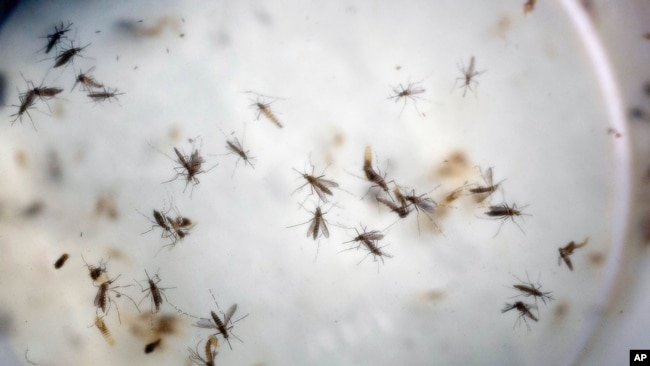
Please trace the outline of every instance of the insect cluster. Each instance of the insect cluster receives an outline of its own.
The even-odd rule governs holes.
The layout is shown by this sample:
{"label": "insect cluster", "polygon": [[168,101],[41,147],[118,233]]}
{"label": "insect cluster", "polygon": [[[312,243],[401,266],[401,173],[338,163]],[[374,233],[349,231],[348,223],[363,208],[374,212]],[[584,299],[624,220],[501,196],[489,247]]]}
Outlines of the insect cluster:
{"label": "insect cluster", "polygon": [[[366,145],[358,154],[359,169],[355,172],[367,185],[366,193],[352,194],[354,199],[369,200],[385,216],[394,215],[395,222],[382,230],[363,222],[352,228],[330,222],[330,212],[341,210],[340,192],[347,191],[337,182],[339,178],[327,176],[326,169],[318,175],[313,164],[309,172],[294,169],[302,183],[292,193],[310,191],[298,204],[301,209],[311,197],[310,204],[313,208],[308,221],[290,227],[309,224],[305,235],[313,241],[330,238],[330,229],[336,227],[346,231],[349,240],[341,244],[350,244],[340,252],[355,250],[365,252],[358,265],[370,255],[377,264],[398,260],[399,245],[388,253],[384,241],[389,235],[389,227],[401,221],[416,219],[412,226],[421,235],[421,220],[444,236],[441,209],[454,210],[456,203],[464,198],[473,202],[474,208],[481,211],[482,218],[500,221],[494,236],[498,235],[506,221],[511,221],[524,233],[521,223],[527,206],[509,202],[491,203],[497,191],[502,191],[502,181],[494,182],[492,167],[480,172],[481,179],[457,186],[434,199],[431,193],[435,188],[425,193],[407,184],[399,184],[380,169],[371,145]],[[169,301],[166,291],[175,287],[161,287],[162,279],[158,272],[150,276],[149,271],[143,268],[144,276],[134,282],[140,287],[140,294],[133,295],[134,284],[117,284],[122,275],[110,276],[108,269],[109,261],[100,260],[97,265],[88,264],[82,257],[96,292],[93,302],[95,313],[94,324],[109,345],[117,343],[110,330],[114,325],[108,320],[111,311],[114,307],[118,322],[122,324],[119,308],[127,299],[138,313],[143,311],[139,307],[146,299],[150,301],[151,325],[161,317],[160,312],[167,305],[183,316],[195,318],[194,328],[210,332],[193,348],[187,347],[189,361],[199,365],[215,365],[223,340],[232,351],[231,339],[240,340],[233,331],[234,325],[249,315],[233,320],[239,304],[233,304],[223,313],[219,307],[215,294],[210,290],[216,309],[207,309],[200,315],[190,314]],[[183,183],[183,192],[190,188],[192,196],[202,177],[216,167],[202,152],[202,137],[188,139],[189,147],[174,146],[165,154],[170,160],[167,184],[179,180]],[[164,242],[161,248],[173,249],[194,231],[198,221],[184,215],[171,199],[168,207],[149,207],[150,216],[143,214],[152,225],[143,235],[155,230]],[[76,46],[68,37],[73,23],[62,24],[46,37],[45,53],[55,52],[53,69],[72,67],[90,45]],[[523,321],[530,331],[528,320],[539,322],[538,300],[545,304],[554,300],[550,292],[542,291],[540,283],[522,282],[513,286],[520,296],[534,299],[534,305],[520,300],[505,305],[502,314],[515,309],[519,314],[515,325]],[[60,87],[36,86],[28,80],[28,89],[19,95],[18,111],[12,115],[12,125],[26,115],[34,123],[29,111],[34,110],[39,102],[46,103],[65,91]],[[92,76],[95,66],[77,73],[71,91],[79,87],[92,102],[115,101],[123,94],[116,89],[107,87]],[[257,97],[250,103],[255,119],[266,120],[279,129],[285,128],[284,121],[279,119],[273,103],[281,99],[247,91]],[[235,166],[243,159],[243,169],[255,169],[254,158],[245,145],[244,133],[242,139],[224,134],[226,154],[237,158]],[[478,82],[476,78],[484,72],[476,70],[476,60],[472,55],[467,66],[461,68],[462,76],[458,78],[463,98],[468,90],[474,93]],[[419,82],[393,88],[390,99],[415,102],[426,90]],[[578,249],[588,244],[586,240],[578,245],[573,242],[559,249],[559,264],[563,262],[573,271],[573,264],[570,257]],[[143,354],[151,354],[165,348],[165,337],[157,333],[143,345]],[[56,270],[65,270],[64,266],[72,257],[66,252],[53,264]],[[142,297],[139,301],[133,300],[135,296]],[[150,225],[143,222],[143,229]]]}

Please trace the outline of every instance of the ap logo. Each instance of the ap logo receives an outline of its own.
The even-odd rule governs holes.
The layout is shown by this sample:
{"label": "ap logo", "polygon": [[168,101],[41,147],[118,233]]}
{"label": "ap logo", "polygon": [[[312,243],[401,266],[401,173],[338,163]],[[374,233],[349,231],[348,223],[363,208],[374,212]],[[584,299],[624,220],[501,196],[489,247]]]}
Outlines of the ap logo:
{"label": "ap logo", "polygon": [[650,365],[650,360],[649,356],[650,354],[650,350],[630,350],[630,365]]}

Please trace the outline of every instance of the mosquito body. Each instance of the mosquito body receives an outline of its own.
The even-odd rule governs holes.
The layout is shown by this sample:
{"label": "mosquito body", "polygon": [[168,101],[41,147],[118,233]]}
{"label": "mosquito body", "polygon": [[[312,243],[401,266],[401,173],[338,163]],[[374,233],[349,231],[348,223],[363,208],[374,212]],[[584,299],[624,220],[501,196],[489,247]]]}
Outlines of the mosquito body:
{"label": "mosquito body", "polygon": [[401,83],[396,87],[391,87],[394,94],[389,97],[389,99],[394,99],[396,103],[401,99],[404,101],[402,108],[400,112],[404,109],[409,99],[412,100],[416,110],[418,114],[421,114],[417,108],[417,99],[423,99],[416,96],[419,94],[423,94],[427,91],[417,83],[408,83],[406,89]]}
{"label": "mosquito body", "polygon": [[102,335],[109,345],[114,346],[115,342],[110,332],[104,322],[102,317],[96,316],[94,324],[100,331]]}
{"label": "mosquito body", "polygon": [[515,323],[515,327],[521,320],[523,320],[527,328],[530,332],[530,327],[527,322],[526,317],[536,322],[539,320],[530,310],[536,307],[525,303],[518,301],[513,304],[506,304],[504,308],[500,311],[503,313],[507,312],[511,310],[516,309],[519,313],[518,319]]}
{"label": "mosquito body", "polygon": [[35,96],[42,100],[48,100],[54,97],[60,93],[63,92],[63,89],[55,87],[35,87],[37,88],[33,88],[31,92],[32,92],[36,95]]}
{"label": "mosquito body", "polygon": [[95,67],[93,66],[88,70],[84,73],[80,72],[77,76],[76,80],[72,88],[72,90],[80,83],[83,85],[82,88],[85,88],[86,91],[90,91],[91,88],[98,88],[96,89],[104,88],[104,85],[96,81],[93,77],[87,74],[93,71]]}
{"label": "mosquito body", "polygon": [[469,189],[469,192],[474,195],[475,195],[476,199],[479,203],[483,201],[495,192],[499,187],[501,183],[493,184],[493,171],[490,166],[483,177],[487,186],[478,186],[474,188]]}
{"label": "mosquito body", "polygon": [[339,187],[338,183],[330,180],[324,179],[324,175],[314,176],[314,169],[312,165],[312,174],[301,173],[295,169],[294,170],[302,176],[306,181],[306,183],[294,190],[294,192],[298,191],[306,185],[310,185],[311,193],[316,192],[321,201],[328,203],[326,195],[332,196],[333,194],[330,188],[334,188]]}
{"label": "mosquito body", "polygon": [[[239,318],[238,320],[232,321],[232,317],[237,309],[237,304],[233,304],[223,316],[223,320],[213,311],[211,311],[211,319],[202,318],[194,325],[201,328],[213,329],[217,329],[217,333],[222,335],[229,345],[230,349],[232,349],[232,347],[229,340],[230,336],[237,338],[232,332],[233,324],[239,321],[248,316],[248,314],[243,317]],[[211,292],[214,300],[217,305],[216,300]]]}
{"label": "mosquito body", "polygon": [[298,226],[303,225],[309,222],[311,223],[307,231],[307,237],[312,236],[313,240],[317,240],[321,235],[329,239],[329,232],[326,221],[324,218],[324,213],[322,213],[320,205],[313,214],[314,215],[312,219],[306,222],[300,224],[289,226],[288,228],[294,227]]}
{"label": "mosquito body", "polygon": [[413,190],[410,195],[403,196],[417,211],[424,211],[425,213],[432,214],[435,210],[438,205],[434,200],[428,197],[424,194],[416,196]]}
{"label": "mosquito body", "polygon": [[[522,232],[524,231],[514,219],[515,216],[521,216],[526,215],[518,208],[516,204],[510,206],[505,203],[495,206],[490,206],[488,211],[484,213],[490,217],[497,219],[501,219],[502,221],[495,235],[496,238],[504,222],[509,219],[517,225]],[[521,208],[525,208],[525,206]]]}
{"label": "mosquito body", "polygon": [[378,196],[376,198],[377,201],[383,204],[388,207],[391,211],[395,213],[401,218],[407,217],[410,212],[409,204],[405,197],[401,193],[397,185],[393,190],[395,198],[399,203],[399,205],[391,201],[382,198]]}
{"label": "mosquito body", "polygon": [[236,137],[232,137],[234,139],[226,141],[226,148],[235,154],[239,156],[238,163],[239,159],[241,159],[247,164],[251,166],[254,170],[254,165],[249,161],[254,158],[249,155],[249,151],[244,149],[242,145]]}
{"label": "mosquito body", "polygon": [[64,253],[55,263],[54,265],[55,269],[60,269],[65,263],[68,260],[69,256],[67,253]]}
{"label": "mosquito body", "polygon": [[206,342],[204,351],[205,357],[204,359],[198,352],[198,343],[196,347],[197,349],[196,351],[188,348],[190,354],[189,358],[194,364],[202,366],[213,366],[215,365],[214,361],[217,354],[216,348],[218,347],[218,340],[215,335],[211,335]]}
{"label": "mosquito body", "polygon": [[[350,241],[345,243],[356,242],[360,243],[358,244],[357,249],[362,245],[369,251],[368,255],[372,254],[375,260],[379,257],[383,264],[383,257],[393,258],[392,256],[386,253],[381,250],[382,248],[378,246],[378,242],[384,238],[384,234],[380,231],[374,230],[370,231],[366,231],[366,228],[362,227],[362,232],[360,233],[355,227],[355,232],[358,233],[356,237]],[[360,261],[362,261],[366,258],[365,258]]]}
{"label": "mosquito body", "polygon": [[471,56],[469,65],[467,68],[461,67],[461,72],[463,73],[463,77],[459,77],[456,81],[461,80],[461,84],[460,88],[464,89],[463,93],[463,97],[465,97],[467,90],[473,91],[472,89],[472,85],[478,85],[478,81],[474,79],[485,71],[475,71],[475,56]]}
{"label": "mosquito body", "polygon": [[538,280],[537,286],[529,281],[530,282],[525,282],[518,280],[523,283],[513,285],[513,288],[521,292],[521,296],[528,297],[533,296],[536,302],[539,297],[546,305],[546,300],[553,301],[554,299],[551,292],[542,292],[540,287],[542,287]]}
{"label": "mosquito body", "polygon": [[91,99],[96,102],[109,101],[113,100],[118,101],[117,96],[123,95],[125,93],[119,93],[117,89],[112,89],[112,90],[103,87],[102,91],[89,91],[86,95]]}
{"label": "mosquito body", "polygon": [[144,349],[145,354],[147,354],[151,353],[157,348],[158,348],[162,341],[162,338],[158,338],[158,339],[146,345]]}
{"label": "mosquito body", "polygon": [[99,266],[88,265],[83,256],[84,255],[81,255],[84,262],[89,271],[89,275],[94,282],[105,282],[108,280],[102,281],[98,281],[98,280],[102,275],[106,273],[107,268],[106,267],[107,261],[100,260],[100,262]]}
{"label": "mosquito body", "polygon": [[176,162],[180,165],[174,168],[176,172],[176,176],[164,183],[170,182],[176,179],[180,176],[184,177],[186,182],[184,191],[191,182],[193,187],[199,184],[200,182],[197,176],[202,173],[205,173],[216,167],[216,165],[208,170],[203,170],[203,164],[207,161],[199,154],[199,149],[195,149],[193,144],[191,154],[188,156],[183,154],[178,148],[173,148],[177,158]]}
{"label": "mosquito body", "polygon": [[581,243],[576,244],[574,241],[572,241],[564,247],[558,249],[559,251],[558,265],[561,265],[561,262],[564,261],[570,270],[573,271],[573,265],[570,256],[573,254],[574,250],[585,246],[588,242],[589,238],[587,238]]}
{"label": "mosquito body", "polygon": [[66,65],[71,62],[75,56],[79,55],[83,50],[90,45],[87,45],[83,47],[72,47],[68,49],[63,51],[56,56],[54,68],[58,68],[58,67]]}
{"label": "mosquito body", "polygon": [[364,161],[363,170],[367,180],[375,184],[383,189],[386,193],[390,193],[385,179],[380,174],[373,169],[372,164],[372,149],[370,145],[366,145],[364,153]]}
{"label": "mosquito body", "polygon": [[152,305],[152,314],[156,314],[160,311],[160,307],[163,302],[163,296],[165,296],[163,290],[167,289],[158,287],[158,284],[161,280],[157,273],[152,280],[145,269],[145,273],[147,277],[148,287],[142,289],[142,292],[147,292],[146,296],[139,302],[141,303],[146,297],[151,297]]}
{"label": "mosquito body", "polygon": [[10,115],[10,117],[17,117],[12,120],[12,126],[18,119],[22,123],[23,114],[27,114],[35,129],[31,115],[30,116],[29,111],[35,104],[37,95],[31,90],[30,91],[19,96],[20,104],[11,106],[18,107],[18,112],[14,114]]}
{"label": "mosquito body", "polygon": [[45,53],[49,53],[54,47],[58,45],[63,38],[66,38],[65,34],[70,30],[72,23],[69,23],[66,27],[62,22],[60,30],[56,25],[54,34],[48,34],[47,36],[48,44],[47,42]]}
{"label": "mosquito body", "polygon": [[[116,290],[119,288],[125,287],[129,287],[132,285],[124,286],[115,286],[111,287],[110,285],[116,281],[120,276],[119,274],[117,277],[111,280],[107,280],[101,283],[98,287],[98,291],[96,295],[94,301],[94,305],[99,313],[99,309],[106,316],[110,308],[110,303],[116,304],[113,299],[109,296],[109,292],[114,292],[118,298],[119,297],[124,296],[130,299],[138,310],[139,312],[138,304],[135,303],[132,298],[125,294]],[[119,312],[119,308],[115,305],[118,313],[118,319],[121,324],[121,317]]]}

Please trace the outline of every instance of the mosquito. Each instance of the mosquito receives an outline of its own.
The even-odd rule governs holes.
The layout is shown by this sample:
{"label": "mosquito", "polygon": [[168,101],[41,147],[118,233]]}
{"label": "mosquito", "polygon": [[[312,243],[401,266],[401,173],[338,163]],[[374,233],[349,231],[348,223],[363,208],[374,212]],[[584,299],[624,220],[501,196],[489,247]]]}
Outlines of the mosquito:
{"label": "mosquito", "polygon": [[492,167],[489,167],[484,175],[482,174],[484,180],[487,185],[485,186],[478,186],[474,188],[469,189],[469,192],[474,195],[476,195],[476,202],[479,203],[483,201],[494,193],[500,186],[501,182],[494,184],[493,181],[493,171]]}
{"label": "mosquito", "polygon": [[319,176],[314,176],[314,167],[312,164],[312,173],[310,174],[300,172],[294,168],[291,168],[302,176],[307,182],[293,191],[292,194],[304,187],[305,185],[309,184],[311,191],[311,195],[315,191],[322,202],[328,203],[326,195],[332,196],[333,194],[330,188],[334,188],[339,187],[338,183],[330,180],[324,179],[324,174]]}
{"label": "mosquito", "polygon": [[144,289],[141,285],[142,292],[148,292],[138,304],[139,305],[146,298],[151,296],[152,306],[152,314],[156,314],[159,312],[161,304],[163,303],[163,295],[167,299],[165,293],[164,295],[164,290],[172,288],[164,288],[158,287],[158,283],[162,280],[157,273],[151,279],[145,269],[145,273],[147,277],[148,287]]}
{"label": "mosquito", "polygon": [[520,296],[528,297],[533,296],[536,302],[539,297],[546,305],[546,300],[553,301],[554,299],[551,292],[541,292],[541,285],[538,278],[537,286],[529,281],[528,277],[528,273],[527,275],[528,282],[524,282],[517,278],[522,284],[516,284],[512,286],[516,289],[521,292]]}
{"label": "mosquito", "polygon": [[416,195],[415,190],[411,190],[410,194],[403,197],[416,210],[417,216],[418,233],[420,233],[419,218],[420,211],[424,213],[424,214],[443,236],[445,235],[439,226],[435,222],[431,216],[435,211],[438,206],[436,202],[425,194]]}
{"label": "mosquito", "polygon": [[60,258],[58,258],[54,265],[55,269],[60,269],[65,263],[68,259],[69,258],[69,254],[68,253],[64,253]]}
{"label": "mosquito", "polygon": [[54,27],[55,31],[53,34],[48,34],[46,38],[48,41],[45,52],[46,54],[50,52],[54,47],[58,45],[63,38],[66,38],[65,33],[71,30],[71,27],[73,23],[69,23],[65,28],[62,21],[60,30],[57,26]]}
{"label": "mosquito", "polygon": [[158,339],[146,345],[144,349],[145,354],[147,354],[151,353],[161,344],[162,340],[162,338],[158,338]]}
{"label": "mosquito", "polygon": [[534,305],[531,305],[518,301],[513,304],[506,303],[504,308],[500,311],[503,313],[507,312],[513,309],[519,310],[519,316],[515,323],[515,327],[521,320],[523,320],[529,332],[531,329],[527,322],[526,317],[536,322],[539,320],[531,311],[531,309],[536,308]]}
{"label": "mosquito", "polygon": [[117,96],[123,95],[125,93],[119,93],[117,89],[108,89],[104,87],[101,91],[89,91],[86,95],[91,99],[96,102],[109,101],[113,100],[118,101]]}
{"label": "mosquito", "polygon": [[26,93],[19,95],[20,105],[11,105],[14,107],[18,107],[18,111],[14,114],[10,115],[10,117],[17,117],[12,120],[11,125],[13,125],[19,118],[22,125],[22,120],[23,114],[27,114],[35,130],[36,130],[32,117],[29,113],[29,109],[33,108],[36,102],[36,94],[31,90]]}
{"label": "mosquito", "polygon": [[254,170],[254,165],[249,161],[255,158],[249,155],[249,151],[244,149],[242,145],[236,137],[232,137],[234,139],[226,141],[226,148],[235,154],[239,156],[237,163],[239,162],[239,159],[244,160],[245,164],[250,165]]}
{"label": "mosquito", "polygon": [[198,349],[199,342],[196,347],[196,351],[188,348],[190,354],[189,359],[195,364],[203,366],[215,366],[214,359],[218,353],[216,350],[218,346],[218,340],[215,335],[211,335],[206,342],[205,347],[205,359],[199,354]]}
{"label": "mosquito", "polygon": [[[270,107],[275,101],[270,102],[266,103],[259,99],[261,97],[265,97],[263,95],[248,91],[247,93],[255,94],[259,97],[256,101],[251,104],[251,107],[256,109],[257,113],[256,120],[258,120],[262,114],[270,121],[275,124],[279,128],[283,128],[283,126]],[[275,98],[276,100],[281,98]]]}
{"label": "mosquito", "polygon": [[81,47],[74,47],[74,45],[71,41],[71,48],[63,51],[56,56],[54,68],[58,68],[58,67],[66,65],[72,61],[75,56],[80,55],[81,52],[91,44]]}
{"label": "mosquito", "polygon": [[[229,339],[232,336],[238,339],[232,332],[233,324],[243,319],[248,316],[248,314],[234,321],[231,320],[237,309],[237,304],[233,304],[223,316],[223,320],[213,311],[211,311],[211,319],[202,318],[194,325],[201,328],[215,329],[219,332],[215,334],[221,334],[229,345],[229,348],[232,349]],[[219,307],[215,297],[211,290],[210,291],[218,310]]]}
{"label": "mosquito", "polygon": [[194,147],[195,140],[189,139],[193,143],[191,155],[184,155],[178,148],[174,147],[174,151],[177,157],[176,162],[180,165],[174,168],[176,174],[171,180],[164,182],[167,183],[175,180],[180,176],[184,177],[186,181],[184,192],[189,184],[192,183],[193,187],[199,184],[200,182],[197,176],[202,173],[206,173],[218,165],[216,165],[207,170],[203,170],[202,167],[206,160],[200,155],[199,150]]}
{"label": "mosquito", "polygon": [[72,88],[73,91],[77,84],[81,83],[86,91],[90,91],[92,87],[93,88],[104,88],[104,85],[96,81],[92,76],[88,75],[90,73],[95,69],[95,65],[85,72],[80,72],[77,76],[76,80]]}
{"label": "mosquito", "polygon": [[393,192],[395,197],[399,203],[399,205],[391,201],[382,198],[378,196],[376,198],[377,201],[383,204],[388,207],[391,211],[395,213],[401,218],[407,217],[410,212],[409,204],[406,198],[402,194],[398,187],[394,186]]}
{"label": "mosquito", "polygon": [[558,265],[561,265],[562,259],[571,271],[573,271],[573,265],[571,260],[569,256],[573,254],[574,250],[585,246],[588,242],[589,238],[586,238],[583,242],[576,244],[573,240],[564,247],[558,249],[559,251]]}
{"label": "mosquito", "polygon": [[484,213],[490,217],[497,219],[501,219],[502,221],[494,237],[496,237],[505,221],[509,219],[517,225],[522,232],[524,232],[522,228],[517,223],[514,219],[515,216],[531,216],[526,214],[522,213],[521,209],[527,207],[528,205],[518,208],[516,204],[510,206],[506,203],[495,206],[490,206],[488,211]]}
{"label": "mosquito", "polygon": [[472,85],[478,85],[478,82],[474,78],[480,75],[486,71],[475,71],[475,57],[471,56],[468,68],[463,67],[465,66],[460,66],[461,71],[463,74],[463,76],[456,79],[456,83],[458,83],[458,80],[461,80],[461,84],[460,88],[464,88],[463,96],[464,98],[468,89],[473,92]]}
{"label": "mosquito", "polygon": [[88,265],[83,256],[84,255],[81,255],[82,259],[84,262],[89,271],[89,275],[94,282],[105,282],[109,279],[105,279],[104,281],[98,281],[98,280],[102,275],[106,273],[107,268],[106,267],[107,262],[108,264],[108,260],[106,261],[100,260],[99,266]]}
{"label": "mosquito", "polygon": [[310,220],[300,224],[289,226],[286,228],[291,228],[303,225],[307,223],[311,223],[307,231],[307,237],[312,236],[314,241],[318,239],[321,235],[329,239],[329,231],[327,226],[327,222],[324,217],[327,212],[323,213],[319,205],[313,213],[313,218]]}
{"label": "mosquito", "polygon": [[194,226],[190,218],[179,216],[174,219],[170,218],[172,217],[167,216],[166,218],[168,223],[170,224],[177,238],[182,239],[189,235],[189,230]]}
{"label": "mosquito", "polygon": [[421,86],[419,82],[413,83],[409,82],[405,88],[401,83],[396,87],[391,87],[394,94],[387,99],[394,99],[396,104],[401,98],[404,101],[403,106],[400,112],[401,113],[407,104],[407,100],[412,100],[416,110],[417,114],[423,115],[417,108],[417,99],[423,99],[416,96],[419,94],[423,94],[427,91]]}
{"label": "mosquito", "polygon": [[[369,251],[368,255],[372,254],[375,260],[379,257],[383,264],[383,257],[393,258],[392,256],[382,251],[382,247],[378,247],[377,243],[384,238],[384,234],[380,231],[376,230],[368,231],[365,230],[368,228],[361,226],[362,232],[360,233],[356,228],[354,229],[357,234],[355,238],[349,241],[344,243],[358,242],[360,244],[355,248],[358,249],[362,244]],[[368,256],[366,255],[359,263],[361,263]]]}
{"label": "mosquito", "polygon": [[111,280],[110,279],[102,283],[98,287],[98,291],[96,296],[94,300],[94,304],[98,312],[101,308],[101,312],[106,316],[110,308],[110,304],[113,303],[117,310],[118,315],[118,319],[121,325],[121,318],[119,310],[115,302],[109,295],[109,291],[114,292],[118,298],[119,297],[124,296],[130,299],[138,310],[139,312],[139,307],[132,298],[125,294],[116,290],[119,288],[125,287],[129,287],[132,285],[124,286],[115,286],[111,287],[110,285],[116,281],[120,276],[119,274],[118,276]]}
{"label": "mosquito", "polygon": [[374,183],[378,186],[382,188],[386,193],[390,193],[385,179],[380,174],[373,169],[372,164],[372,149],[370,145],[366,145],[364,153],[364,161],[363,170],[368,181]]}
{"label": "mosquito", "polygon": [[100,331],[102,335],[109,345],[114,346],[115,342],[110,332],[104,322],[102,317],[96,316],[94,324]]}

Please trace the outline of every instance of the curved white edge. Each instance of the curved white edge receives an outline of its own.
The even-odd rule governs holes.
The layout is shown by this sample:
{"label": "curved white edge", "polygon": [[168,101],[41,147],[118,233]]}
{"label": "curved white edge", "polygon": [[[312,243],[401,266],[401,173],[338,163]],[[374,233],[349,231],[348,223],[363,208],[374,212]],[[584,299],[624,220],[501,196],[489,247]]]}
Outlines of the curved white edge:
{"label": "curved white edge", "polygon": [[622,98],[614,77],[613,69],[604,47],[597,32],[580,2],[576,0],[559,0],[560,4],[564,7],[585,46],[587,52],[595,71],[609,117],[610,124],[623,134],[623,138],[613,139],[614,161],[614,190],[612,234],[612,246],[604,267],[604,273],[603,288],[593,310],[587,316],[585,328],[575,343],[572,351],[567,358],[565,364],[570,365],[575,364],[586,350],[587,344],[595,334],[595,331],[601,320],[614,285],[618,270],[625,240],[626,229],[629,213],[629,204],[631,195],[630,166],[630,152],[626,121]]}

